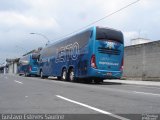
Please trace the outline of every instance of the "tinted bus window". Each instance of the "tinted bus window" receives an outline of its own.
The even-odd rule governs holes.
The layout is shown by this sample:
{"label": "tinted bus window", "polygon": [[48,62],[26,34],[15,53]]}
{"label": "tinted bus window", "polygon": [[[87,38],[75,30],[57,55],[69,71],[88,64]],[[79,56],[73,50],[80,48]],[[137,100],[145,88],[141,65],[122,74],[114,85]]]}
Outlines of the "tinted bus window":
{"label": "tinted bus window", "polygon": [[65,53],[66,51],[66,47],[70,45],[72,45],[76,42],[78,42],[79,46],[79,48],[83,48],[88,42],[91,35],[91,31],[88,30],[88,31],[83,32],[73,36],[65,39],[61,41],[51,45],[51,46],[48,47],[43,49],[41,52],[41,58],[55,56],[53,55],[57,55],[57,51],[58,51],[63,48],[65,49]]}
{"label": "tinted bus window", "polygon": [[122,32],[110,29],[104,28],[98,28],[97,26],[96,33],[96,40],[104,40],[102,41],[109,40],[113,40],[118,42],[123,43],[123,36]]}

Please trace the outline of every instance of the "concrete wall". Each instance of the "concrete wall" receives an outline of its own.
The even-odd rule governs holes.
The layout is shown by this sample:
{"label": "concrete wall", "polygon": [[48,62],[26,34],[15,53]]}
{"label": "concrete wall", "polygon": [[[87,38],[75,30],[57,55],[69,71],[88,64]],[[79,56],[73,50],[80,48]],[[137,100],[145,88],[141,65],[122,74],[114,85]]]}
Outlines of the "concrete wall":
{"label": "concrete wall", "polygon": [[8,72],[9,74],[13,74],[14,73],[14,69],[12,68],[14,68],[13,64],[9,64],[8,67]]}
{"label": "concrete wall", "polygon": [[17,74],[17,62],[12,62],[14,63],[10,63],[8,66],[8,73],[11,74]]}
{"label": "concrete wall", "polygon": [[17,63],[12,64],[14,65],[14,72],[13,70],[14,74],[17,74]]}
{"label": "concrete wall", "polygon": [[154,41],[156,42],[152,42],[138,45],[129,46],[125,47],[124,62],[124,72],[123,76],[129,78],[138,78],[144,80],[160,80],[160,41]]}

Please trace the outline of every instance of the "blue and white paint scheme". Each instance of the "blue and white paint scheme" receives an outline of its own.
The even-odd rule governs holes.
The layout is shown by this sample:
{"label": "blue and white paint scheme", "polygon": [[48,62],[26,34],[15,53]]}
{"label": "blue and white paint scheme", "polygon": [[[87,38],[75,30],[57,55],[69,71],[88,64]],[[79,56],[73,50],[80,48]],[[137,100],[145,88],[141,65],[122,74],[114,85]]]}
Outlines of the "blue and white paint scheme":
{"label": "blue and white paint scheme", "polygon": [[108,28],[94,26],[86,30],[76,34],[72,36],[59,41],[52,44],[43,49],[40,54],[40,66],[39,73],[41,77],[56,76],[64,80],[68,80],[72,81],[81,78],[86,79],[84,78],[93,79],[97,81],[110,78],[110,79],[114,78],[121,78],[123,70],[124,43],[122,31],[120,31]]}
{"label": "blue and white paint scheme", "polygon": [[38,61],[39,59],[39,54],[35,53],[31,53],[29,54],[24,56],[20,58],[18,66],[18,73],[19,75],[23,75],[24,74],[26,76],[37,75],[38,70],[39,68],[38,69],[39,65]]}

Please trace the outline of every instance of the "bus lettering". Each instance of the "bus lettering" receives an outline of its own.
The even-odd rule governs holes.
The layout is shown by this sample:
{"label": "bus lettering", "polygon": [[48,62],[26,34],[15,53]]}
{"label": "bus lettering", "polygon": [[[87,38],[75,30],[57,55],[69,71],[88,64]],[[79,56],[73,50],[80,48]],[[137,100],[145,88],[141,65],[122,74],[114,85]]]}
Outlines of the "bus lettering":
{"label": "bus lettering", "polygon": [[66,60],[69,61],[71,57],[72,44],[68,45],[66,47]]}
{"label": "bus lettering", "polygon": [[79,50],[79,45],[76,41],[73,45],[72,52],[72,60],[76,60],[78,58]]}
{"label": "bus lettering", "polygon": [[74,44],[70,44],[64,47],[62,47],[59,49],[57,49],[57,54],[56,63],[61,62],[65,62],[71,60],[69,59],[76,60],[78,58],[79,50],[79,45],[76,41]]}
{"label": "bus lettering", "polygon": [[61,47],[60,52],[60,62],[65,62],[65,47]]}

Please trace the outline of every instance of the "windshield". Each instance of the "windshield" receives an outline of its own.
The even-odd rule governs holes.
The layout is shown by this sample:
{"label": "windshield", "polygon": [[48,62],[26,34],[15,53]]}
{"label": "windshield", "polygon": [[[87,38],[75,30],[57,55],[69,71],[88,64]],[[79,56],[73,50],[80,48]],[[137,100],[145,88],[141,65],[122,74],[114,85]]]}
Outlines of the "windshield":
{"label": "windshield", "polygon": [[122,32],[111,29],[105,28],[98,28],[97,26],[96,33],[96,40],[100,40],[104,41],[111,40],[116,41],[122,43],[123,43],[123,36]]}

